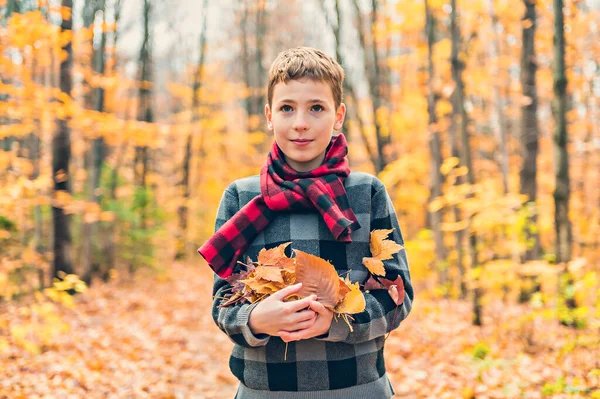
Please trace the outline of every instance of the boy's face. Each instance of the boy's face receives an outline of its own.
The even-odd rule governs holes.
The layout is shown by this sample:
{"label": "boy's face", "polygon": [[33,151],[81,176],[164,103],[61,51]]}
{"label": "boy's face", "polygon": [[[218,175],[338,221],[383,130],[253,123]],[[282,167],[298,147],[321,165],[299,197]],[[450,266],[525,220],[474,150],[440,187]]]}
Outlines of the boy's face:
{"label": "boy's face", "polygon": [[344,120],[346,109],[343,103],[336,109],[332,91],[329,85],[323,82],[313,80],[308,78],[298,80],[292,80],[286,83],[281,82],[276,84],[273,90],[272,107],[266,104],[265,111],[269,130],[273,131],[276,142],[285,155],[287,163],[296,171],[303,172],[312,170],[321,165],[324,159],[326,149],[330,141],[333,131],[341,129]]}

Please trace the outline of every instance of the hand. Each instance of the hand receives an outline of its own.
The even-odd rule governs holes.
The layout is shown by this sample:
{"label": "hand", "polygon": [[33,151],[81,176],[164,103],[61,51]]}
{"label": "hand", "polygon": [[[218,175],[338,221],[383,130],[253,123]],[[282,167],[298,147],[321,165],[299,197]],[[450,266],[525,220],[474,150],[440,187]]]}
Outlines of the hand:
{"label": "hand", "polygon": [[285,298],[300,291],[303,283],[300,283],[284,288],[263,300],[252,310],[249,316],[248,324],[251,330],[255,334],[267,334],[273,336],[277,336],[279,331],[284,330],[292,331],[306,329],[312,326],[317,318],[316,312],[309,308],[310,302],[316,300],[317,295],[311,295],[305,298],[294,301],[284,302]]}
{"label": "hand", "polygon": [[297,330],[285,330],[279,331],[279,335],[283,341],[287,342],[312,338],[327,333],[330,329],[333,318],[333,312],[319,302],[312,300],[310,303],[310,307],[317,315],[316,321],[309,327]]}

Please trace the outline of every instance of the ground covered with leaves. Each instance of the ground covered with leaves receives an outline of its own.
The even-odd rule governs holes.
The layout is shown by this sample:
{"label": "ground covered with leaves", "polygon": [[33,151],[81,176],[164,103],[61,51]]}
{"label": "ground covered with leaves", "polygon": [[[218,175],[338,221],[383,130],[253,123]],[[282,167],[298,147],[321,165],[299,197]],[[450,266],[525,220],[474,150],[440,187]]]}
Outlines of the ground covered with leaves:
{"label": "ground covered with leaves", "polygon": [[[31,311],[25,302],[1,304],[0,339],[4,336],[0,350],[0,398],[232,398],[238,383],[228,370],[228,357],[232,344],[215,326],[210,315],[212,276],[209,269],[198,262],[194,265],[175,264],[169,273],[159,277],[141,274],[133,281],[94,285],[89,291],[76,297],[74,308],[58,306],[56,312]],[[544,317],[530,317],[528,307],[493,303],[487,303],[483,329],[471,326],[471,307],[467,302],[425,299],[417,289],[413,312],[386,341],[386,364],[398,398],[485,398],[600,397],[600,335],[597,326],[578,330],[564,327]],[[45,334],[44,345],[37,349],[25,346],[27,335]],[[13,333],[23,326],[33,328],[26,333],[18,341]]]}

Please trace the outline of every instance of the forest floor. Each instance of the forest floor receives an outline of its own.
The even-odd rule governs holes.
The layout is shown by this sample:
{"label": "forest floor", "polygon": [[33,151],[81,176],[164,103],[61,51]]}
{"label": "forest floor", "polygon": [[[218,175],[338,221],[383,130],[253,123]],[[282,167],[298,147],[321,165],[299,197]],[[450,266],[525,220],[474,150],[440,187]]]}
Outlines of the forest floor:
{"label": "forest floor", "polygon": [[[76,297],[74,309],[60,307],[59,315],[69,328],[52,338],[39,354],[33,354],[14,344],[14,339],[8,338],[4,347],[0,345],[0,398],[113,398],[117,399],[138,398],[172,399],[177,398],[233,398],[238,383],[228,370],[228,357],[233,343],[215,326],[210,314],[212,275],[206,266],[199,264],[175,264],[166,275],[139,275],[132,281],[93,285],[89,291]],[[483,328],[472,327],[470,304],[458,301],[422,299],[417,296],[412,313],[387,339],[385,354],[387,368],[398,398],[485,398],[600,397],[600,366],[599,331],[577,330],[563,327],[552,321],[537,319],[523,322],[528,310],[523,306],[507,306],[500,303],[487,304]],[[1,308],[0,337],[31,318],[25,307],[6,302]],[[52,320],[38,320],[39,329]]]}

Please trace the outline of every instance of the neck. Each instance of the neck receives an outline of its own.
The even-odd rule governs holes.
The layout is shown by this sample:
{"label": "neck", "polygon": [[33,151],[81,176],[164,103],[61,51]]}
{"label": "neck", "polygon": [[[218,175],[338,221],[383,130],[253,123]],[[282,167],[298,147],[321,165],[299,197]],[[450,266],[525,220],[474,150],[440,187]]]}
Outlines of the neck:
{"label": "neck", "polygon": [[321,166],[325,158],[325,152],[316,158],[306,163],[299,163],[293,160],[289,159],[283,155],[285,162],[292,168],[296,171],[302,173],[308,172]]}

